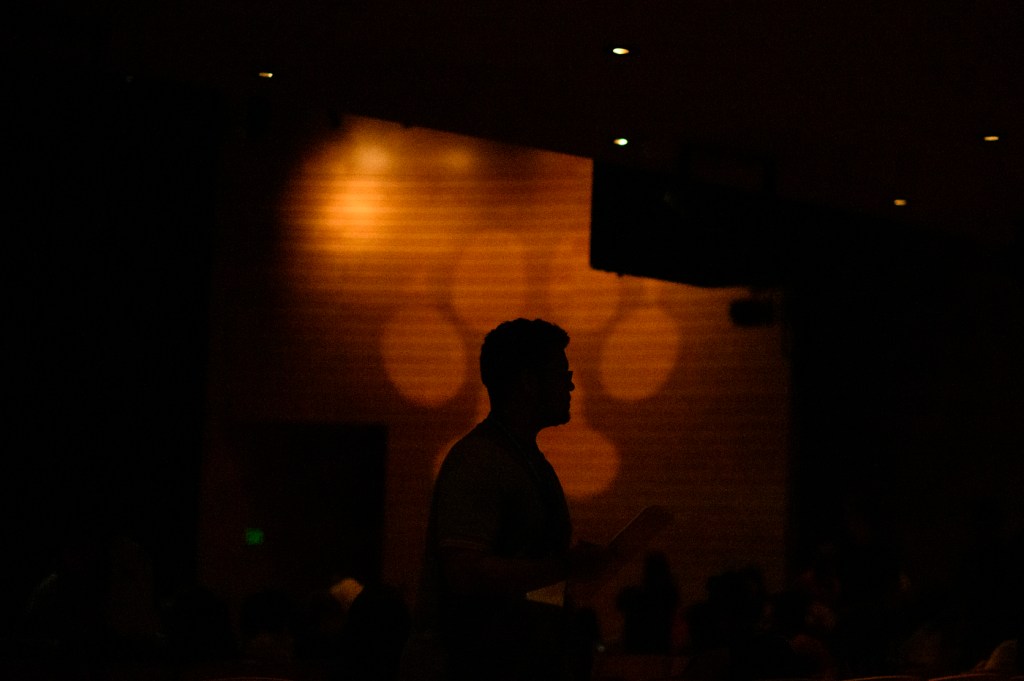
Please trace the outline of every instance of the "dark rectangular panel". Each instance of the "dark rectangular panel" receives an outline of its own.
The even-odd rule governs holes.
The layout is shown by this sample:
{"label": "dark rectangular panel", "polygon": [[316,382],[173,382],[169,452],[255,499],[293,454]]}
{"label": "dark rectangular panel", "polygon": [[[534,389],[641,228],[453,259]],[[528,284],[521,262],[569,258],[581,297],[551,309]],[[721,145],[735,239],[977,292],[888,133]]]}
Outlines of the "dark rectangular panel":
{"label": "dark rectangular panel", "polygon": [[325,587],[341,577],[352,576],[366,582],[379,582],[381,569],[386,443],[386,428],[377,426],[288,422],[254,425],[244,437],[242,475],[250,512],[246,530],[255,535],[249,541],[262,543],[261,550],[269,568],[271,580],[278,586],[301,594]]}

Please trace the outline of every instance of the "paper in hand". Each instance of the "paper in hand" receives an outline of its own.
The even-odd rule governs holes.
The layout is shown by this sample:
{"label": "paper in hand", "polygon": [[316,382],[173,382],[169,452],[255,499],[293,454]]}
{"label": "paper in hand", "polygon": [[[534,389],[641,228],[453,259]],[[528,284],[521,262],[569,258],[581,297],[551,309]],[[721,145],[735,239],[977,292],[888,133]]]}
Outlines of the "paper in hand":
{"label": "paper in hand", "polygon": [[643,551],[654,537],[672,522],[673,516],[667,509],[658,505],[650,505],[641,510],[634,518],[615,535],[608,545],[614,561],[624,564]]}
{"label": "paper in hand", "polygon": [[570,588],[574,599],[580,602],[584,602],[593,596],[598,589],[635,557],[643,552],[655,536],[672,522],[673,516],[667,509],[658,505],[652,505],[644,508],[614,536],[607,546],[610,557],[610,561],[598,579],[589,582],[571,583]]}

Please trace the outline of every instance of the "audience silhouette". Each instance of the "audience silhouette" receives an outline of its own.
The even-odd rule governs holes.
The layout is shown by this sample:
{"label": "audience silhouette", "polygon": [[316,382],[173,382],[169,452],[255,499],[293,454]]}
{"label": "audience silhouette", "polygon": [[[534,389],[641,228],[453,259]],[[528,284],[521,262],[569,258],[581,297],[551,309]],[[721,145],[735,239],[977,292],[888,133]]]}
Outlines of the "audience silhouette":
{"label": "audience silhouette", "polygon": [[295,656],[295,625],[297,606],[290,595],[284,589],[267,589],[249,595],[241,604],[239,622],[240,647],[242,656],[249,660],[273,663],[283,663],[293,660]]}
{"label": "audience silhouette", "polygon": [[809,566],[798,578],[797,585],[811,600],[811,607],[819,622],[818,637],[828,643],[838,676],[849,678],[897,673],[900,669],[899,643],[907,634],[908,593],[907,582],[896,545],[890,534],[884,511],[866,492],[849,493],[843,502],[841,520],[835,532],[819,544]]}
{"label": "audience silhouette", "polygon": [[338,680],[363,681],[391,681],[397,677],[399,660],[411,627],[411,615],[405,600],[397,589],[385,584],[377,583],[364,584],[351,578],[347,578],[338,583],[348,589],[332,589],[335,599],[341,603],[345,618],[340,637],[339,646],[344,673],[338,676]]}
{"label": "audience silhouette", "polygon": [[181,589],[166,601],[162,610],[162,627],[166,642],[168,661],[173,668],[180,669],[223,663],[239,659],[239,646],[232,620],[231,610],[227,601],[213,590],[200,584],[194,584]]}
{"label": "audience silhouette", "polygon": [[645,558],[642,583],[636,586],[626,587],[618,594],[616,605],[623,618],[623,649],[630,653],[671,653],[674,646],[673,633],[680,598],[667,555],[662,551],[648,553]]}
{"label": "audience silhouette", "polygon": [[60,548],[53,569],[36,587],[27,606],[24,626],[29,652],[51,663],[69,663],[94,668],[113,662],[154,660],[161,648],[158,608],[154,591],[151,560],[142,546],[131,538],[88,516],[73,521]]}
{"label": "audience silhouette", "polygon": [[768,627],[788,642],[792,655],[792,675],[800,678],[835,679],[838,675],[837,665],[831,644],[832,627],[833,619],[829,616],[821,617],[821,610],[811,594],[799,588],[790,587],[771,596],[769,606]]}
{"label": "audience silhouette", "polygon": [[707,580],[707,599],[690,606],[685,614],[689,635],[687,648],[683,652],[691,659],[684,672],[686,678],[714,681],[746,681],[797,677],[803,669],[800,658],[786,637],[769,624],[769,597],[761,570],[753,565],[743,569],[720,573]]}
{"label": "audience silhouette", "polygon": [[[641,583],[622,588],[614,602],[623,625],[621,641],[605,642],[596,610],[579,608],[567,645],[573,646],[577,678],[587,678],[595,652],[671,656],[680,660],[678,678],[700,681],[842,680],[868,676],[909,674],[924,680],[972,671],[995,673],[1007,678],[1023,672],[1019,651],[1024,630],[1024,532],[993,499],[980,497],[970,505],[958,565],[948,584],[922,595],[909,590],[895,544],[878,529],[884,518],[866,505],[849,504],[842,531],[820,546],[809,567],[776,592],[769,592],[762,569],[754,565],[708,576],[704,599],[684,604],[665,551],[648,552],[644,559]],[[170,673],[148,677],[182,681],[186,671],[244,662],[257,670],[289,668],[295,681],[396,681],[402,651],[410,632],[410,610],[397,588],[347,577],[298,598],[280,588],[268,588],[245,597],[235,613],[222,595],[200,583],[181,588],[157,606],[148,558],[140,546],[124,536],[96,527],[70,533],[52,572],[39,583],[25,614],[25,650],[57,669],[109,669],[112,665],[143,662]]]}

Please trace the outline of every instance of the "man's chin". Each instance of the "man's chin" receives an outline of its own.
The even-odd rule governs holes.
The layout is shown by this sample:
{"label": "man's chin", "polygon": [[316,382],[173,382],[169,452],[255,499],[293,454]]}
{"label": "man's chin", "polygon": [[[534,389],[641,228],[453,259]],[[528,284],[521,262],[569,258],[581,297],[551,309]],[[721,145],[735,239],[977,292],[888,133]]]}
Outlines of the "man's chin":
{"label": "man's chin", "polygon": [[571,419],[571,415],[567,413],[559,417],[552,418],[545,427],[552,427],[564,425],[569,423]]}

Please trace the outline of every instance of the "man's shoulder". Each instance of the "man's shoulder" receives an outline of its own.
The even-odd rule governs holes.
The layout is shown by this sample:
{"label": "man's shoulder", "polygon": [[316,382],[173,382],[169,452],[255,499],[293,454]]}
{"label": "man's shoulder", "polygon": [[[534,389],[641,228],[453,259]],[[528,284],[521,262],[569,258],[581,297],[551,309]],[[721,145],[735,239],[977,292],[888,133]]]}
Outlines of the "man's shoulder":
{"label": "man's shoulder", "polygon": [[442,469],[483,470],[499,471],[515,464],[515,450],[505,438],[485,421],[475,427],[452,445],[446,456]]}
{"label": "man's shoulder", "polygon": [[506,455],[510,450],[509,444],[492,425],[485,421],[478,424],[455,443],[451,449],[451,454],[462,456],[475,454],[486,455]]}

